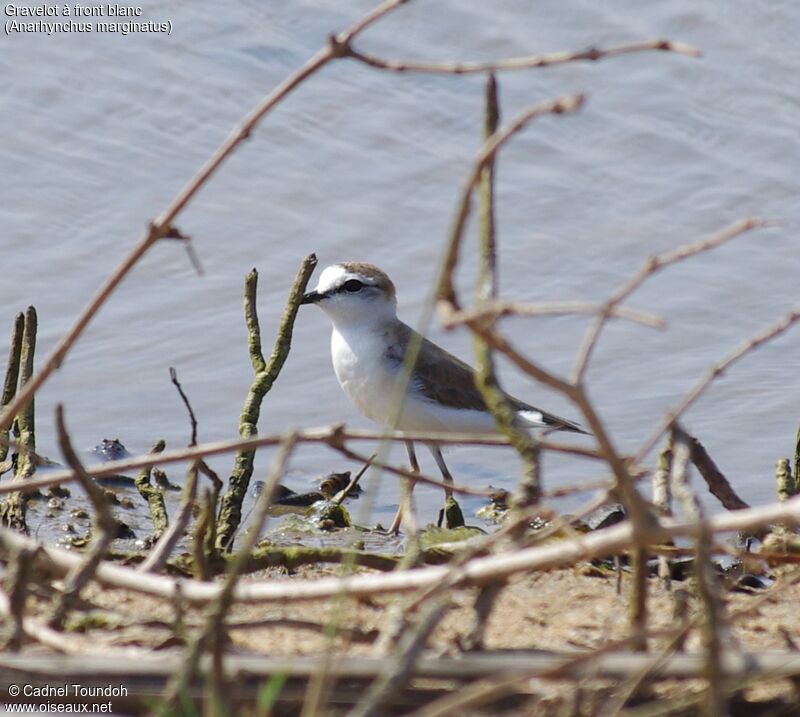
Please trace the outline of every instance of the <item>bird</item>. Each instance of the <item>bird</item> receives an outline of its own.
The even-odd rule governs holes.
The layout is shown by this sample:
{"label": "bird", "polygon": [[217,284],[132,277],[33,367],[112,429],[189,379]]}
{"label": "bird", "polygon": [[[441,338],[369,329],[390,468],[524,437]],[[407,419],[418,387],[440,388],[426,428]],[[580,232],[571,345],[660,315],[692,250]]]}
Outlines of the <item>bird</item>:
{"label": "bird", "polygon": [[[326,267],[320,274],[316,288],[302,296],[301,304],[318,306],[332,322],[331,354],[334,371],[343,392],[363,415],[381,425],[401,432],[422,433],[429,432],[485,435],[498,432],[496,421],[489,411],[475,381],[475,372],[469,365],[412,329],[398,317],[395,285],[384,271],[371,264],[359,262],[342,262]],[[557,430],[586,433],[578,424],[545,411],[506,394],[508,400],[515,411],[517,424],[522,428],[544,432]],[[446,485],[452,485],[453,478],[445,463],[440,446],[432,442],[425,444],[432,454]],[[418,346],[418,354],[408,377],[403,375],[404,358],[410,346]],[[419,473],[419,468],[413,442],[405,441],[412,471]],[[389,530],[398,533],[402,515],[402,504]],[[405,398],[400,409],[396,406],[397,390],[405,390]],[[397,387],[403,380],[407,385],[402,389]]]}

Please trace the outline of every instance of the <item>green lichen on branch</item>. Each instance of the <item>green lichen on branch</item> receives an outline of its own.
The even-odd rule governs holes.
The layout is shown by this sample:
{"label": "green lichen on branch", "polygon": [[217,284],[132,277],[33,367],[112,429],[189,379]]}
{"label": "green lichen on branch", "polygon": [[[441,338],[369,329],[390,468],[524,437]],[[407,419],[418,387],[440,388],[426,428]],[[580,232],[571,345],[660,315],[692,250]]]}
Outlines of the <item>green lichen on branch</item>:
{"label": "green lichen on branch", "polygon": [[[157,540],[168,527],[168,517],[162,489],[151,485],[151,467],[144,467],[135,479],[135,486],[147,503],[153,524],[153,537]],[[150,450],[151,454],[162,453],[165,448],[165,440],[158,440]]]}
{"label": "green lichen on branch", "polygon": [[[10,342],[9,355],[3,387],[2,397],[0,399],[0,410],[9,404],[16,394],[19,374],[22,345],[22,339],[25,323],[25,315],[21,312],[16,315],[12,329]],[[0,431],[0,465],[7,459],[9,448],[7,444],[11,432],[8,427]],[[0,467],[0,474],[4,473],[9,467]]]}
{"label": "green lichen on branch", "polygon": [[[35,471],[36,465],[32,455],[35,451],[35,403],[33,397],[21,409],[15,419],[16,432],[18,441],[24,450],[18,453],[14,481],[22,481],[31,477]],[[30,305],[25,313],[20,352],[18,390],[22,389],[31,379],[33,375],[38,322],[36,310]],[[27,494],[21,491],[10,494],[2,509],[0,516],[0,523],[27,533],[26,515],[27,507]]]}
{"label": "green lichen on branch", "polygon": [[[280,567],[290,571],[306,565],[329,563],[361,566],[383,571],[393,571],[397,566],[399,558],[347,548],[332,546],[278,546],[266,544],[254,548],[243,569],[246,573]],[[208,579],[226,572],[234,558],[230,553],[218,553],[215,558],[204,566]],[[173,561],[174,565],[182,571],[193,574],[197,572],[194,557],[183,555]]]}
{"label": "green lichen on branch", "polygon": [[799,495],[800,491],[800,425],[798,425],[796,436],[796,441],[794,457],[794,493]]}
{"label": "green lichen on branch", "polygon": [[[312,254],[304,259],[293,284],[280,323],[275,343],[269,360],[265,361],[262,351],[260,327],[257,312],[256,296],[258,273],[254,268],[245,278],[244,304],[245,320],[248,332],[248,348],[255,375],[244,404],[239,423],[239,433],[242,438],[250,438],[256,435],[261,406],[264,397],[276,380],[289,354],[294,323],[306,286],[317,263],[316,255]],[[217,538],[216,545],[218,550],[229,550],[242,519],[242,506],[252,477],[255,454],[255,450],[244,450],[237,453],[228,484],[228,489],[222,499],[217,524]]]}

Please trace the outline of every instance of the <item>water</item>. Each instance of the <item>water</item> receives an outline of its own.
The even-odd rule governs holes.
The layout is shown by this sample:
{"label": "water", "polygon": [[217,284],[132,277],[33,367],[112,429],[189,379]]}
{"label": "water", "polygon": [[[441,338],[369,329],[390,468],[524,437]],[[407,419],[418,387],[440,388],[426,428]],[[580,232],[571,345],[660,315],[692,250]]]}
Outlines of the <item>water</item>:
{"label": "water", "polygon": [[[666,3],[512,2],[412,2],[362,36],[357,46],[392,58],[485,59],[666,36],[702,48],[703,60],[659,53],[501,75],[501,101],[506,120],[534,101],[583,90],[590,99],[579,116],[541,118],[502,154],[497,183],[502,295],[521,300],[602,300],[652,254],[707,235],[743,216],[755,213],[781,222],[658,275],[629,304],[667,317],[667,332],[615,323],[605,335],[589,373],[590,392],[621,450],[633,452],[707,367],[797,304],[795,268],[800,157],[797,133],[800,8],[794,3],[679,1]],[[342,60],[308,81],[272,113],[176,221],[192,237],[206,273],[199,278],[178,243],[158,244],[116,292],[37,399],[40,451],[56,456],[52,407],[62,401],[75,442],[83,449],[115,436],[137,454],[162,436],[172,448],[187,444],[190,426],[167,372],[174,365],[198,415],[200,441],[232,438],[251,375],[241,310],[242,277],[254,265],[260,270],[259,306],[265,345],[270,346],[290,283],[304,255],[316,251],[323,265],[342,260],[372,261],[388,271],[398,286],[402,317],[415,324],[428,295],[461,184],[478,145],[482,110],[482,78],[390,75]],[[0,41],[0,155],[2,278],[0,282],[0,325],[32,302],[40,316],[39,357],[49,351],[109,272],[239,120],[260,98],[319,48],[329,33],[341,29],[372,7],[371,2],[202,2],[184,4],[143,3],[143,19],[173,22],[173,35],[4,35]],[[746,500],[756,503],[772,499],[774,462],[792,453],[797,419],[799,329],[741,362],[713,387],[684,419]],[[261,432],[341,422],[368,427],[340,392],[330,366],[327,319],[308,306],[299,315],[291,358],[263,407]],[[569,371],[588,321],[573,317],[509,321],[504,325],[518,347],[552,370]],[[459,480],[511,489],[520,469],[510,451],[463,446],[447,457]],[[324,447],[305,447],[294,456],[287,484],[308,491],[313,475],[358,468]],[[510,392],[566,417],[579,417],[572,407],[503,363],[502,376]],[[551,487],[602,475],[589,463],[552,458],[545,462],[545,480]],[[465,359],[472,355],[469,336],[432,327],[428,335]],[[389,520],[397,496],[395,479],[385,478],[371,518]],[[467,292],[474,276],[474,232],[458,278]],[[432,519],[441,499],[435,492],[419,489],[424,519]],[[261,452],[255,477],[263,477],[270,455]],[[224,475],[231,463],[221,458],[213,463]],[[434,462],[423,455],[424,468],[435,475]]]}

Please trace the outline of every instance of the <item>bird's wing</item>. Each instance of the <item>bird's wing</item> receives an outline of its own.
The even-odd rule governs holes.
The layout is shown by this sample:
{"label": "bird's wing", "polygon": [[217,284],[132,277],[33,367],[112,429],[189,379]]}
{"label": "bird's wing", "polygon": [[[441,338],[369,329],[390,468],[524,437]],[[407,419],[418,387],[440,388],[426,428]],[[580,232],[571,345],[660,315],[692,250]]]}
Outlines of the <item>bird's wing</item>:
{"label": "bird's wing", "polygon": [[[488,410],[482,395],[477,387],[474,370],[466,363],[422,336],[419,353],[414,368],[414,388],[416,395],[451,408],[484,411]],[[536,424],[558,430],[587,433],[575,423],[551,414],[506,394],[514,409],[523,414],[533,414],[529,416],[521,415],[521,423]],[[420,340],[419,334],[402,322],[392,336],[387,336],[387,346],[386,357],[399,368],[402,364],[407,349],[415,337]]]}

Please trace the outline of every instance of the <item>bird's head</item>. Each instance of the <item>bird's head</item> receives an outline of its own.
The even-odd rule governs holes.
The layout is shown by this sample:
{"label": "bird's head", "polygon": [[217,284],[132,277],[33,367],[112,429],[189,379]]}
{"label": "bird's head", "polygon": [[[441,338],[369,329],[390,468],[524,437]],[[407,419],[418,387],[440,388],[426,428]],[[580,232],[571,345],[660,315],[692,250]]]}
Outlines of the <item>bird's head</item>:
{"label": "bird's head", "polygon": [[329,317],[337,328],[349,325],[371,324],[386,318],[396,317],[396,292],[393,283],[383,271],[373,265],[364,263],[347,262],[329,266],[324,269],[314,290],[305,294],[302,301],[303,304],[317,304]]}

